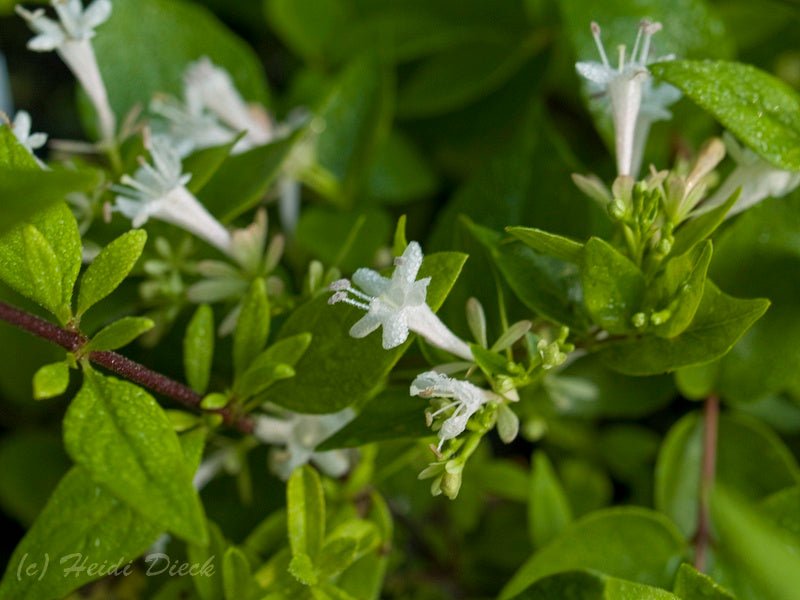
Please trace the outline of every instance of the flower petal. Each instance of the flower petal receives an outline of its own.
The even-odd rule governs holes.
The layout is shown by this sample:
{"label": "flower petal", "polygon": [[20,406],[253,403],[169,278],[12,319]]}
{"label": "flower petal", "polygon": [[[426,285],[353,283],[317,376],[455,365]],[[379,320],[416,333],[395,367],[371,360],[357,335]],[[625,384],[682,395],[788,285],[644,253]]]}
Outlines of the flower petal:
{"label": "flower petal", "polygon": [[382,276],[377,272],[371,269],[365,268],[360,268],[352,275],[352,281],[362,290],[369,295],[375,297],[380,296],[389,286],[390,280]]}

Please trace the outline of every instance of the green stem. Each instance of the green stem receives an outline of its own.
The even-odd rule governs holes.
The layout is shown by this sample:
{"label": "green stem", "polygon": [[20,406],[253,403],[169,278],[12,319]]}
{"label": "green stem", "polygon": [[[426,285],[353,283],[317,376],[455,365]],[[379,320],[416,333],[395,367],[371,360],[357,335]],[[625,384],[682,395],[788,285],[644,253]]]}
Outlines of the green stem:
{"label": "green stem", "polygon": [[710,499],[715,479],[719,414],[719,397],[712,395],[707,398],[705,404],[703,426],[703,449],[700,481],[698,527],[694,538],[695,550],[695,566],[700,572],[706,568],[708,550],[711,544],[711,528]]}

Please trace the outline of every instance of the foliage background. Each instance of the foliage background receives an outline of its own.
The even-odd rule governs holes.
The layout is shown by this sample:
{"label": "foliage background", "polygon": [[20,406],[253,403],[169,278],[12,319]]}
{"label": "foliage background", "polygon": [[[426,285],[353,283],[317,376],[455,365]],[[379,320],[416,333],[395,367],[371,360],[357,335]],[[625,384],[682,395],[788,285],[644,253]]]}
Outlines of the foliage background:
{"label": "foliage background", "polygon": [[[732,58],[756,65],[800,89],[799,6],[794,2],[667,0],[588,2],[580,0],[269,0],[265,2],[209,0],[201,3],[254,50],[266,79],[244,82],[248,99],[263,99],[282,118],[295,106],[319,107],[333,88],[342,96],[330,115],[342,128],[324,159],[337,180],[337,191],[306,185],[301,223],[287,256],[291,275],[298,281],[308,260],[339,256],[344,272],[372,262],[380,248],[389,247],[396,218],[407,214],[409,239],[421,240],[426,250],[462,250],[471,258],[440,314],[458,333],[465,333],[464,302],[476,295],[487,309],[490,332],[499,335],[497,293],[487,257],[465,230],[459,214],[498,231],[508,225],[532,226],[582,239],[609,231],[605,216],[571,184],[570,172],[595,172],[609,180],[613,172],[607,124],[596,125],[581,96],[573,62],[594,55],[587,26],[590,18],[609,25],[607,36],[623,36],[627,25],[646,15],[665,22],[661,50],[689,58]],[[495,440],[472,461],[457,502],[431,497],[415,475],[426,460],[410,441],[395,441],[380,445],[378,488],[389,498],[395,517],[396,536],[384,593],[392,598],[493,597],[528,557],[553,515],[540,516],[537,526],[529,500],[539,486],[561,489],[571,518],[608,505],[658,506],[691,535],[692,477],[698,470],[697,404],[679,391],[671,375],[639,379],[615,375],[586,358],[570,368],[568,375],[593,380],[600,393],[584,401],[575,389],[541,391],[523,422],[524,437],[508,447]],[[730,223],[718,235],[711,274],[723,290],[742,297],[769,296],[774,306],[725,359],[715,364],[727,409],[720,435],[720,479],[755,502],[797,484],[800,443],[800,353],[795,349],[800,320],[797,269],[800,256],[800,195],[767,202]],[[54,347],[0,324],[0,500],[5,560],[69,465],[59,437],[66,399],[32,404],[29,384],[36,368],[60,356]],[[30,53],[23,47],[30,34],[15,16],[0,20],[0,47],[8,60],[15,103],[35,114],[37,126],[55,138],[82,138],[82,101],[57,57]],[[235,477],[214,481],[203,494],[207,512],[234,541],[284,502],[284,484],[268,475],[264,449],[251,452],[252,500],[233,512],[229,503],[240,494]],[[645,161],[666,166],[675,154],[697,146],[720,127],[686,99],[676,105],[674,120],[655,126]],[[180,343],[191,312],[185,311],[157,348],[128,347],[127,354],[181,377]],[[154,32],[149,53],[97,37],[99,46],[129,61],[168,61],[173,30]],[[132,283],[105,302],[106,314],[124,314],[137,304],[136,286]],[[416,348],[402,363],[398,381],[425,363]],[[505,289],[511,321],[530,312]],[[340,256],[345,239],[361,218],[359,242]],[[30,305],[4,287],[1,297]],[[137,14],[122,26],[136,30]],[[133,588],[156,582],[123,582]],[[183,64],[158,67],[180,71]]]}

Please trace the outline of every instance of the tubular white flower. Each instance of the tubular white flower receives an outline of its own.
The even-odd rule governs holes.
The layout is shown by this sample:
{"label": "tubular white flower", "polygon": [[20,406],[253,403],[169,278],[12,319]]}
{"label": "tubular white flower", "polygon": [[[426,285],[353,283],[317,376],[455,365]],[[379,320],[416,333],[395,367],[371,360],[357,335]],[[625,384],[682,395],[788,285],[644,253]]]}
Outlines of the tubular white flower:
{"label": "tubular white flower", "polygon": [[116,199],[116,209],[131,220],[134,227],[140,227],[150,218],[158,219],[182,228],[192,233],[225,253],[231,253],[231,236],[227,229],[215,219],[185,186],[192,176],[183,173],[180,158],[167,140],[161,137],[154,137],[149,143],[153,166],[141,159],[141,166],[133,177],[126,175],[120,180],[123,185],[113,188],[120,194]]}
{"label": "tubular white flower", "polygon": [[263,415],[256,416],[253,434],[262,443],[279,446],[283,449],[272,450],[270,462],[272,469],[285,481],[295,469],[309,462],[313,463],[330,476],[339,477],[345,474],[350,467],[352,454],[344,450],[336,450],[317,452],[316,447],[326,439],[341,429],[355,417],[355,413],[350,407],[336,413],[321,415],[310,415],[294,413],[286,411],[282,418]]}
{"label": "tubular white flower", "polygon": [[[602,62],[576,62],[576,71],[589,81],[595,93],[607,94],[610,99],[610,108],[614,127],[618,175],[636,175],[640,166],[650,124],[655,121],[671,118],[670,112],[665,108],[680,97],[678,90],[666,84],[653,86],[647,65],[653,61],[649,60],[651,37],[662,28],[660,23],[642,20],[630,57],[626,57],[626,46],[619,45],[619,59],[617,68],[611,66],[600,37],[601,30],[597,23],[591,23],[592,33]],[[663,57],[655,60],[666,60],[672,57]]]}
{"label": "tubular white flower", "polygon": [[31,154],[36,160],[40,167],[45,168],[44,163],[35,156],[34,151],[44,146],[48,138],[47,134],[41,133],[31,133],[31,129],[32,123],[30,115],[24,109],[17,112],[13,121],[10,125],[13,133],[16,138]]}
{"label": "tubular white flower", "polygon": [[59,22],[46,17],[43,9],[29,11],[20,6],[16,6],[17,13],[26,20],[33,31],[37,34],[28,43],[28,48],[36,52],[56,51],[78,80],[88,95],[98,115],[102,138],[105,142],[113,139],[116,125],[115,117],[108,100],[106,89],[99,70],[91,41],[95,34],[95,28],[110,17],[112,6],[110,0],[96,0],[84,10],[80,0],[51,0],[52,5],[57,12]]}
{"label": "tubular white flower", "polygon": [[343,302],[364,310],[368,313],[351,327],[350,335],[356,338],[362,338],[383,326],[382,343],[384,349],[391,349],[405,342],[410,331],[419,334],[430,344],[467,360],[474,359],[468,345],[449,330],[433,312],[426,302],[427,288],[432,278],[416,279],[423,260],[423,255],[418,242],[410,242],[402,256],[395,259],[396,267],[390,280],[370,269],[362,268],[354,272],[353,281],[360,289],[354,288],[348,280],[343,279],[333,283],[330,288],[334,293],[329,300],[330,304]]}
{"label": "tubular white flower", "polygon": [[160,96],[153,99],[150,105],[151,112],[163,118],[168,124],[168,134],[171,139],[176,150],[182,158],[197,150],[227,144],[238,134],[234,131],[223,125],[211,114],[203,110],[202,106],[196,104],[182,103],[177,99],[166,96]]}
{"label": "tubular white flower", "polygon": [[463,433],[471,416],[487,403],[493,400],[493,394],[466,381],[457,380],[435,371],[428,371],[417,376],[410,386],[410,395],[425,398],[448,398],[454,400],[432,414],[432,418],[453,410],[444,422],[438,432],[440,450],[446,440],[452,439]]}
{"label": "tubular white flower", "polygon": [[723,138],[728,153],[737,164],[735,168],[709,199],[697,210],[696,214],[704,213],[726,202],[737,189],[742,188],[738,199],[727,215],[729,217],[745,210],[767,198],[780,198],[800,186],[800,172],[787,171],[774,166],[749,149],[739,145],[730,133],[724,132]]}
{"label": "tubular white flower", "polygon": [[188,66],[184,76],[186,101],[189,106],[207,108],[223,123],[237,132],[246,132],[245,139],[251,147],[266,144],[274,138],[273,128],[267,119],[258,119],[239,93],[227,71],[213,64],[208,57],[204,57]]}

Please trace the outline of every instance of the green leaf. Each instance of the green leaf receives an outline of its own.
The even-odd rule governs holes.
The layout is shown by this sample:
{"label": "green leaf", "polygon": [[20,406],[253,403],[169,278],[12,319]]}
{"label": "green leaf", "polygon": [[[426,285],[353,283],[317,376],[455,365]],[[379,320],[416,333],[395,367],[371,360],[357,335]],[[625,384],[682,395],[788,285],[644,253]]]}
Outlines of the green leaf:
{"label": "green leaf", "polygon": [[512,599],[515,600],[678,600],[679,597],[661,589],[607,576],[597,572],[575,570],[548,576],[541,579]]}
{"label": "green leaf", "polygon": [[709,576],[697,570],[689,564],[685,563],[679,568],[673,590],[680,598],[704,600],[735,600],[734,596],[717,583]]}
{"label": "green leaf", "polygon": [[426,159],[407,137],[393,129],[385,140],[376,150],[370,165],[366,183],[368,196],[382,204],[392,205],[404,203],[431,195],[436,190],[437,184],[436,176]]}
{"label": "green leaf", "polygon": [[424,414],[429,405],[429,400],[410,396],[406,387],[385,389],[364,406],[358,416],[339,431],[322,443],[317,449],[321,451],[343,448],[357,447],[372,442],[400,439],[411,439],[433,436],[431,430],[426,426]]}
{"label": "green leaf", "polygon": [[25,251],[25,258],[28,273],[34,295],[33,299],[42,306],[58,317],[59,321],[64,324],[68,321],[71,315],[70,305],[63,305],[62,280],[59,263],[54,251],[42,234],[33,225],[25,225],[22,230],[22,234]]}
{"label": "green leaf", "polygon": [[301,358],[308,348],[312,340],[311,334],[305,333],[280,340],[259,354],[250,364],[246,371],[234,382],[234,391],[240,398],[247,398],[255,395],[263,391],[278,380],[294,376],[295,372],[293,368]]}
{"label": "green leaf", "polygon": [[355,61],[344,70],[330,92],[315,113],[326,126],[316,139],[315,148],[317,164],[323,175],[307,179],[308,184],[341,206],[352,206],[356,193],[364,183],[368,162],[388,131],[391,117],[391,85],[388,72],[374,59],[362,58]]}
{"label": "green leaf", "polygon": [[264,0],[264,6],[269,24],[281,38],[295,53],[312,62],[324,62],[329,58],[326,53],[327,46],[330,41],[338,39],[349,22],[348,5],[340,0]]}
{"label": "green leaf", "polygon": [[336,577],[365,555],[376,550],[381,541],[381,535],[377,525],[367,520],[357,519],[352,519],[342,523],[328,536],[319,556],[319,571],[322,576],[331,578]]}
{"label": "green leaf", "polygon": [[527,61],[544,47],[546,41],[540,32],[535,32],[523,39],[515,36],[497,40],[485,40],[468,42],[436,54],[423,62],[404,80],[397,97],[398,114],[405,118],[429,117],[463,107],[495,90],[513,76]]}
{"label": "green leaf", "polygon": [[763,315],[769,305],[769,301],[762,299],[737,299],[722,293],[710,280],[705,283],[702,299],[694,318],[688,328],[679,335],[670,339],[649,336],[609,342],[598,353],[605,364],[619,372],[634,375],[649,375],[666,372],[682,367],[708,362],[726,354],[750,326]]}
{"label": "green leaf", "polygon": [[797,542],[758,513],[744,501],[724,488],[717,488],[712,497],[712,517],[719,540],[720,551],[724,553],[726,562],[732,563],[732,567],[746,576],[751,585],[755,587],[760,598],[792,598],[800,587],[800,558],[797,553]]}
{"label": "green leaf", "polygon": [[500,600],[512,598],[540,579],[557,572],[575,569],[593,569],[608,575],[646,584],[665,588],[670,586],[680,560],[686,553],[685,543],[678,532],[667,518],[656,512],[639,508],[627,507],[598,511],[574,523],[550,543],[532,556],[515,574],[502,590]]}
{"label": "green leaf", "polygon": [[[206,55],[216,64],[226,69],[245,99],[263,103],[268,97],[262,67],[254,52],[245,43],[226,28],[208,11],[197,4],[175,0],[115,0],[111,18],[99,28],[92,42],[112,108],[120,120],[137,104],[146,106],[156,93],[167,93],[177,96],[182,95],[184,71],[189,62]],[[147,57],[147,60],[132,60],[131,57]],[[159,48],[157,53],[152,53],[152,48]]]}
{"label": "green leaf", "polygon": [[312,584],[316,582],[316,575],[314,564],[322,548],[325,534],[325,501],[321,482],[317,473],[313,468],[306,465],[293,471],[287,486],[288,528],[290,545],[293,558],[290,567],[292,574],[303,583]]}
{"label": "green leaf", "polygon": [[[716,460],[716,481],[752,501],[760,500],[777,491],[798,482],[798,466],[791,453],[776,434],[759,422],[743,416],[722,414],[719,421]],[[655,477],[655,507],[671,517],[686,538],[693,536],[697,526],[699,499],[699,486],[702,457],[702,421],[697,413],[691,413],[676,423],[665,438],[656,464]],[[757,456],[759,461],[751,459]]]}
{"label": "green leaf", "polygon": [[217,146],[201,149],[184,158],[182,162],[184,173],[191,174],[191,178],[186,186],[189,191],[196,195],[203,189],[208,182],[231,155],[231,151],[244,135],[244,131],[228,143]]}
{"label": "green leaf", "polygon": [[242,373],[253,361],[263,348],[269,335],[270,325],[270,305],[267,295],[265,282],[261,277],[253,281],[243,301],[241,310],[234,333],[233,346],[233,355],[234,369],[237,374]]}
{"label": "green leaf", "polygon": [[754,151],[777,167],[788,170],[800,170],[800,96],[788,84],[750,65],[724,61],[700,61],[683,60],[663,62],[650,67],[654,75],[673,84],[702,108],[709,112],[722,124]]}
{"label": "green leaf", "polygon": [[109,244],[98,254],[82,276],[77,303],[77,316],[81,316],[93,305],[107,296],[116,289],[128,275],[141,255],[147,239],[147,234],[144,230],[136,229],[123,234]]}
{"label": "green leaf", "polygon": [[148,519],[184,539],[203,545],[207,539],[203,510],[192,482],[192,473],[186,463],[178,438],[164,412],[150,395],[136,385],[114,378],[102,376],[88,368],[84,368],[85,383],[67,411],[64,421],[64,439],[66,449],[75,462],[84,467],[91,477]]}
{"label": "green leaf", "polygon": [[67,361],[62,361],[42,366],[36,372],[33,379],[33,395],[34,399],[39,400],[51,398],[63,394],[67,389],[69,382],[69,367]]}
{"label": "green leaf", "polygon": [[197,595],[202,600],[219,600],[224,597],[224,561],[223,568],[219,568],[219,557],[224,557],[229,547],[228,543],[218,525],[212,521],[207,521],[208,543],[200,545],[192,543],[187,544],[187,553],[189,561],[194,564],[201,565],[207,564],[214,565],[214,570],[206,575],[191,578]]}
{"label": "green leaf", "polygon": [[[22,600],[57,600],[68,595],[74,590],[116,569],[120,569],[147,550],[162,531],[160,527],[138,513],[94,481],[81,466],[72,469],[64,476],[35,522],[15,550],[0,586],[0,597]],[[106,566],[107,572],[80,570],[79,564]],[[75,571],[65,572],[71,567],[78,567]],[[18,568],[23,575],[18,578]]]}
{"label": "green leaf", "polygon": [[528,227],[507,227],[506,231],[537,252],[543,254],[576,264],[580,262],[584,245],[567,237],[554,234],[539,229]]}
{"label": "green leaf", "polygon": [[[271,401],[290,409],[311,413],[331,413],[367,398],[383,380],[411,343],[411,339],[401,346],[387,351],[382,348],[380,335],[374,334],[364,339],[355,339],[349,336],[349,329],[363,314],[359,309],[345,305],[329,306],[327,297],[319,297],[296,309],[282,327],[278,338],[282,339],[306,332],[312,333],[314,342],[297,364],[295,377],[275,384],[271,389]],[[456,280],[466,259],[464,255],[456,253],[437,253],[425,257],[418,278],[432,277],[427,294],[427,302],[434,311],[439,308]]]}
{"label": "green leaf", "polygon": [[86,351],[100,351],[113,350],[127,345],[141,335],[154,327],[154,323],[151,319],[144,317],[124,317],[112,323],[111,323],[95,334],[85,347]]}
{"label": "green leaf", "polygon": [[201,394],[205,392],[208,386],[214,352],[214,341],[215,335],[213,311],[209,305],[205,304],[198,307],[188,325],[183,342],[183,350],[184,368],[186,379],[193,390]]}
{"label": "green leaf", "polygon": [[253,585],[250,565],[246,557],[242,551],[235,547],[231,547],[226,550],[223,559],[223,564],[222,568],[223,578],[224,594],[225,600],[241,600],[248,597]]}
{"label": "green leaf", "polygon": [[567,325],[580,331],[586,328],[587,320],[583,307],[579,300],[580,293],[577,267],[554,258],[538,254],[519,242],[508,242],[501,240],[502,236],[498,233],[465,220],[468,228],[474,237],[488,252],[514,293],[527,307],[546,318]]}
{"label": "green leaf", "polygon": [[571,510],[564,491],[546,455],[539,450],[533,455],[528,504],[528,525],[530,538],[535,548],[541,548],[558,535],[572,520]]}
{"label": "green leaf", "polygon": [[305,129],[300,129],[289,136],[230,157],[222,163],[198,193],[198,198],[210,212],[224,222],[229,222],[258,204],[279,176],[290,154],[305,134]]}
{"label": "green leaf", "polygon": [[[67,307],[71,305],[73,290],[81,265],[81,239],[75,219],[66,204],[62,202],[43,210],[32,217],[30,222],[42,235],[56,256],[61,279],[62,305]],[[37,301],[37,288],[29,273],[27,263],[23,227],[17,227],[0,237],[0,278],[16,291],[30,299]]]}
{"label": "green leaf", "polygon": [[645,289],[644,275],[636,265],[606,242],[593,236],[584,246],[580,267],[580,273],[584,296],[584,304],[595,323],[610,333],[626,333],[633,328],[632,317],[640,309]]}
{"label": "green leaf", "polygon": [[690,325],[702,299],[707,272],[713,252],[711,240],[707,240],[701,245],[696,245],[684,254],[670,258],[662,269],[649,284],[645,293],[643,307],[645,311],[667,311],[668,315],[665,322],[651,325],[649,330],[659,337],[672,338],[683,332]]}

